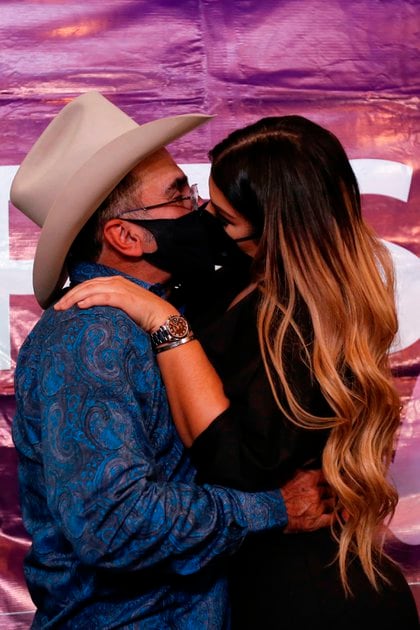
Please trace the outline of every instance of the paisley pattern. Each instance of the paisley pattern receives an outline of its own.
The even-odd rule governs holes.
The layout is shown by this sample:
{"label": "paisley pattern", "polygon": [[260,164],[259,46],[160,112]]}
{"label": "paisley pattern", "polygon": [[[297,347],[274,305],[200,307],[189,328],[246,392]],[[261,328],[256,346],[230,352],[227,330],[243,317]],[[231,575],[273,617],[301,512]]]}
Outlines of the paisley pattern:
{"label": "paisley pattern", "polygon": [[[237,550],[247,533],[285,525],[285,508],[278,492],[254,494],[194,483],[195,472],[172,424],[165,391],[147,336],[119,309],[96,307],[85,311],[74,308],[64,312],[47,310],[22,347],[16,371],[17,412],[12,431],[19,458],[19,475],[23,520],[33,542],[25,564],[25,573],[32,598],[38,609],[33,628],[160,628],[224,628],[230,626],[225,583],[222,558]],[[99,265],[81,264],[72,271],[72,281],[77,283],[92,277],[117,274],[114,270]],[[159,292],[159,287],[149,287],[137,280],[140,285]]]}

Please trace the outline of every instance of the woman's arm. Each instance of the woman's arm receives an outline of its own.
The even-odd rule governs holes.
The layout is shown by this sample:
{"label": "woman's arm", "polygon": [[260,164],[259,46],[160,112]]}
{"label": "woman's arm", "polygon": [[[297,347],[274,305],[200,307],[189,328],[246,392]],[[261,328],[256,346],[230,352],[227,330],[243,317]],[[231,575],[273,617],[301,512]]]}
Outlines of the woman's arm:
{"label": "woman's arm", "polygon": [[229,402],[224,393],[222,383],[216,372],[210,363],[203,349],[197,339],[188,343],[157,355],[160,368],[167,392],[172,414],[179,434],[184,444],[189,447],[200,433],[207,428],[216,417],[228,408]]}
{"label": "woman's arm", "polygon": [[[179,434],[184,444],[189,447],[197,436],[218,416],[229,407],[229,402],[224,393],[222,383],[197,339],[158,354],[157,358],[167,392],[173,418]],[[81,308],[88,308],[94,305],[106,305],[123,309],[146,332],[151,333],[158,329],[170,315],[179,314],[176,308],[162,298],[124,278],[116,276],[90,280],[75,287],[67,292],[55,305],[55,310],[64,310],[76,304]]]}

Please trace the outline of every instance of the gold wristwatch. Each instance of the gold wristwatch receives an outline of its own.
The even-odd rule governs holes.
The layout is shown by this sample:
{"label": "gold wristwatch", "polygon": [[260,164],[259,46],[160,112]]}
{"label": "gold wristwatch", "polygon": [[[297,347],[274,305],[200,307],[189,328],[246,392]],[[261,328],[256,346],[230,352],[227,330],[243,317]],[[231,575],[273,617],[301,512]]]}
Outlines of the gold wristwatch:
{"label": "gold wristwatch", "polygon": [[160,348],[166,348],[175,347],[194,338],[193,334],[187,321],[182,315],[171,315],[156,331],[151,334],[152,347],[155,351],[159,351]]}

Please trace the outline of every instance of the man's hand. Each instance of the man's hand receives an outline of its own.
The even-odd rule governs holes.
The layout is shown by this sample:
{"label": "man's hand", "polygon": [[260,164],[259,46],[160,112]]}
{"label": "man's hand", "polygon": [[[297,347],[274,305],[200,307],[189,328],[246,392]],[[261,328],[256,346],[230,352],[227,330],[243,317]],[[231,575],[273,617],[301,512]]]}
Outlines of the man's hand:
{"label": "man's hand", "polygon": [[333,521],[333,513],[334,501],[331,490],[326,482],[321,470],[299,470],[294,477],[283,486],[281,490],[285,503],[288,516],[288,523],[284,530],[285,533],[306,532],[313,531],[323,527],[330,526]]}

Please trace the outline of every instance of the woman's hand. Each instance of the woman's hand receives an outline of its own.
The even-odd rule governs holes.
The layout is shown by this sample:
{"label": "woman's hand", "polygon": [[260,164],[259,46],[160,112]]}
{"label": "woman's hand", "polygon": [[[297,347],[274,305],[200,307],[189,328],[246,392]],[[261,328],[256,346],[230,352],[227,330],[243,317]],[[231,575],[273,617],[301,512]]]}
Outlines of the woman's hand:
{"label": "woman's hand", "polygon": [[[229,401],[225,396],[222,383],[197,340],[196,340],[157,355],[157,360],[164,380],[173,418],[180,436],[185,445],[190,447],[194,439],[219,415],[229,406]],[[111,306],[122,309],[146,332],[151,333],[158,329],[171,314],[180,314],[173,306],[153,293],[122,277],[114,276],[89,280],[76,286],[67,292],[55,305],[55,310],[65,310],[76,304],[81,308],[88,308],[95,305]]]}
{"label": "woman's hand", "polygon": [[179,314],[175,307],[150,291],[143,288],[125,278],[117,276],[92,279],[84,282],[69,290],[53,307],[57,310],[65,310],[76,304],[80,308],[87,308],[97,305],[117,307],[124,311],[144,330],[149,333],[153,332],[159,328],[169,315]]}

